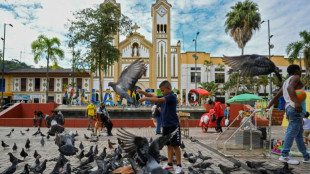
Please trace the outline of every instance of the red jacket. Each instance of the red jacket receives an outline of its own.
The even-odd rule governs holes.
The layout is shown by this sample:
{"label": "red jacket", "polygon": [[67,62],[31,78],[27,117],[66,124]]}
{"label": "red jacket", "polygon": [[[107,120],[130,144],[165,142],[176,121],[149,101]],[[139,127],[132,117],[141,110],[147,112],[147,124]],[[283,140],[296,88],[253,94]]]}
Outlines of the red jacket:
{"label": "red jacket", "polygon": [[214,114],[217,120],[219,117],[223,117],[224,115],[224,110],[221,104],[221,102],[215,102],[214,108],[213,108],[215,112]]}

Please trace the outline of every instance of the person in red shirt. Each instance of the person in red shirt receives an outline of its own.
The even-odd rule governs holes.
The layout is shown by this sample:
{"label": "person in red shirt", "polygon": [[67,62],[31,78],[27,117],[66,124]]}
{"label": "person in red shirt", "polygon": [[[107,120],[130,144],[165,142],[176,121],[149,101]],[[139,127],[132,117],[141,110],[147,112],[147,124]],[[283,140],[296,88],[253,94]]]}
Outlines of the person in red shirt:
{"label": "person in red shirt", "polygon": [[211,105],[214,110],[214,114],[216,119],[216,129],[217,133],[223,132],[222,129],[221,125],[221,121],[224,116],[224,110],[222,106],[222,103],[219,101],[215,101],[215,103],[211,100],[209,100],[209,104]]}

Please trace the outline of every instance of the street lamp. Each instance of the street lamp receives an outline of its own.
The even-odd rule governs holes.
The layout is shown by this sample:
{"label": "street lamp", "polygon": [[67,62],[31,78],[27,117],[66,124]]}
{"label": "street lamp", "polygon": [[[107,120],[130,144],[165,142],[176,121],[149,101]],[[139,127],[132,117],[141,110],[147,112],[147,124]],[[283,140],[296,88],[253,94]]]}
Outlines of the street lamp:
{"label": "street lamp", "polygon": [[8,24],[4,23],[4,37],[0,39],[4,40],[3,41],[3,48],[2,63],[2,85],[1,89],[2,87],[1,96],[1,109],[3,106],[3,102],[4,104],[3,99],[3,95],[5,86],[4,81],[4,64],[5,48],[5,43],[6,29],[6,25],[8,25],[12,27],[14,26],[12,24]]}
{"label": "street lamp", "polygon": [[[271,55],[270,50],[274,48],[274,45],[272,44],[270,44],[270,40],[273,36],[274,35],[270,35],[270,26],[269,19],[267,20],[268,26],[268,43],[269,55],[269,59],[271,59]],[[269,97],[271,100],[272,96],[272,78],[270,73],[269,77],[270,89],[270,93]],[[267,22],[263,20],[261,23],[261,24],[265,22]]]}
{"label": "street lamp", "polygon": [[195,54],[193,56],[195,60],[195,77],[194,75],[195,81],[195,89],[197,89],[197,62],[198,56],[196,54],[197,40],[197,38],[199,34],[199,32],[197,32],[196,35],[196,39],[193,39],[193,42],[195,42]]}

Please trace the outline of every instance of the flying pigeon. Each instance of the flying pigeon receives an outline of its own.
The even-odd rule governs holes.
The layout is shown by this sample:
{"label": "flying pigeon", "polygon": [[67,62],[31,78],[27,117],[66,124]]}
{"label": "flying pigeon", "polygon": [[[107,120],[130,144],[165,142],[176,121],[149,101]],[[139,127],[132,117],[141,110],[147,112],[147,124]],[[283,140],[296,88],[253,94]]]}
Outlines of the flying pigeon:
{"label": "flying pigeon", "polygon": [[159,173],[163,173],[167,172],[162,169],[159,164],[160,162],[160,150],[163,148],[167,141],[169,141],[172,137],[176,135],[177,131],[177,129],[170,134],[165,136],[162,136],[157,138],[149,145],[148,139],[144,137],[140,137],[133,134],[123,129],[118,129],[119,133],[118,135],[120,138],[124,143],[124,145],[123,150],[127,153],[128,153],[131,159],[134,159],[141,168],[146,167],[147,170],[152,174]]}
{"label": "flying pigeon", "polygon": [[141,58],[140,58],[136,60],[131,64],[124,70],[122,72],[117,83],[111,82],[108,83],[108,86],[111,86],[115,92],[123,98],[126,98],[128,104],[134,104],[134,100],[129,96],[127,92],[128,90],[133,91],[133,87],[134,88],[136,83],[142,76],[146,72],[147,68],[147,66]]}
{"label": "flying pigeon", "polygon": [[274,72],[279,80],[280,81],[282,81],[282,77],[279,72],[279,68],[275,66],[275,65],[271,60],[264,56],[260,55],[253,54],[253,55],[233,56],[229,57],[225,55],[222,59],[224,63],[232,68],[232,71],[229,72],[236,71],[240,70],[241,71],[240,75],[243,76],[254,77],[252,76],[266,75],[271,73]]}

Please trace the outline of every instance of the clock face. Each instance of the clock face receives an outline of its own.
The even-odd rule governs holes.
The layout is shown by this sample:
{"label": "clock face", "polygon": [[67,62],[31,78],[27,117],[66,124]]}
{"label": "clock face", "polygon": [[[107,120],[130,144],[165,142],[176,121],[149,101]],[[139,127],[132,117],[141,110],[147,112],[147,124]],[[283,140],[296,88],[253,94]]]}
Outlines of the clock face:
{"label": "clock face", "polygon": [[160,16],[162,16],[166,14],[166,10],[162,7],[157,11]]}

